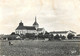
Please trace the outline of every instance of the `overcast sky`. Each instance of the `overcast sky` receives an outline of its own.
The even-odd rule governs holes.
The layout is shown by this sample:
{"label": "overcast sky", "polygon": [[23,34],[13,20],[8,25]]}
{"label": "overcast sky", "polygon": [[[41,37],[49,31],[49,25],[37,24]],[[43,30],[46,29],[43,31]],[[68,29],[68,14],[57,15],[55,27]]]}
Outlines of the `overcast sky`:
{"label": "overcast sky", "polygon": [[15,31],[16,28],[21,20],[23,21],[21,22],[25,23],[23,24],[27,26],[28,25],[32,26],[33,23],[35,19],[35,15],[37,18],[37,20],[40,26],[40,27],[44,27],[46,29],[44,30],[50,31],[54,31],[58,30],[56,31],[60,30],[59,31],[63,30],[65,31],[70,30],[74,31],[78,33],[80,33],[80,0],[0,0],[0,34],[8,34]]}

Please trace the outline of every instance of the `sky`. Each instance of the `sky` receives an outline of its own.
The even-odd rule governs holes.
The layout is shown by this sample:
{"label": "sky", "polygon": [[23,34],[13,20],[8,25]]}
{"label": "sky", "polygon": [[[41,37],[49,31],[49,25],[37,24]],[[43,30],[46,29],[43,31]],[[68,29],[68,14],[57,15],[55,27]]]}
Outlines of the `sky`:
{"label": "sky", "polygon": [[35,20],[35,15],[37,18],[37,22],[39,23],[39,27],[45,28],[46,31],[66,31],[70,30],[74,31],[78,33],[80,33],[80,0],[0,0],[0,34],[10,34],[10,33],[15,31],[16,27],[18,26],[20,21],[21,21],[21,19],[25,26],[29,25],[27,26],[32,26],[32,24],[33,24]]}

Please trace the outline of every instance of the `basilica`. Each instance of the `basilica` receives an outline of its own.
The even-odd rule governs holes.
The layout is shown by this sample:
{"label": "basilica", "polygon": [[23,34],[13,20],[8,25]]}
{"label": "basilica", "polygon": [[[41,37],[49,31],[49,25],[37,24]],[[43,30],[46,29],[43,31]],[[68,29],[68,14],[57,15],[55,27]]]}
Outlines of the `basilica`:
{"label": "basilica", "polygon": [[40,33],[46,34],[45,33],[45,29],[43,28],[39,28],[39,23],[38,25],[37,21],[35,16],[35,21],[32,26],[24,26],[23,22],[21,21],[18,26],[15,30],[15,33],[21,35],[21,34],[25,35],[27,33],[33,34],[34,33],[36,35]]}

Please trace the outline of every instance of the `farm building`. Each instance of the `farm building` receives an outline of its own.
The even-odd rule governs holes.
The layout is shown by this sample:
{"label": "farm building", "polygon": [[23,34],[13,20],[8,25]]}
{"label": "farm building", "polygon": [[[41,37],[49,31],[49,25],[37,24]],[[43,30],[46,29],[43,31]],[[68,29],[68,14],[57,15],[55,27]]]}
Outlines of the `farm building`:
{"label": "farm building", "polygon": [[80,40],[80,34],[79,34],[75,36],[74,37],[74,38]]}
{"label": "farm building", "polygon": [[54,36],[58,34],[59,35],[65,36],[67,39],[67,35],[70,33],[75,35],[77,33],[75,32],[70,30],[68,31],[54,31],[49,33],[54,35]]}

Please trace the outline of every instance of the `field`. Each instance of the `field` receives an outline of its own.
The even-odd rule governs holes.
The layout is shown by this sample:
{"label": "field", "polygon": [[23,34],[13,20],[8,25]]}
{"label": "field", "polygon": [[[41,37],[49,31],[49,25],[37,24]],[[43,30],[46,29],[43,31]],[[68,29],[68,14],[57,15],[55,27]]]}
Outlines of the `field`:
{"label": "field", "polygon": [[14,45],[10,45],[10,47],[8,41],[0,41],[0,56],[79,56],[80,54],[80,46],[79,42],[68,42],[54,41],[40,41],[34,40],[36,41],[32,40],[20,40],[22,41],[18,40],[17,41],[15,40],[10,42],[14,43],[12,44]]}

